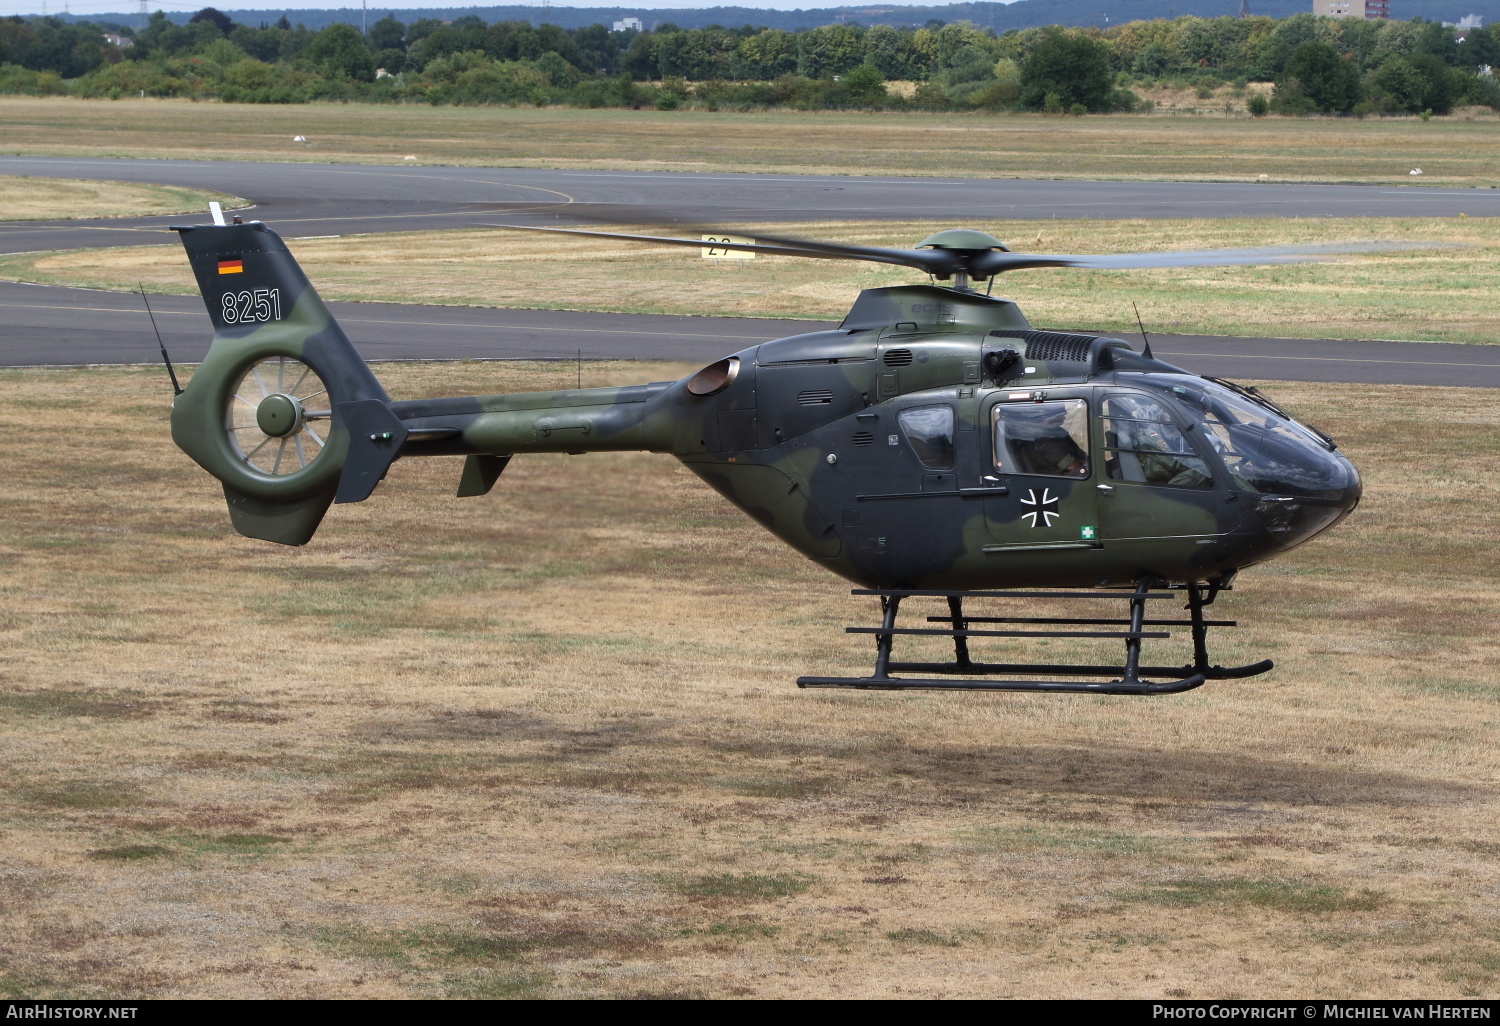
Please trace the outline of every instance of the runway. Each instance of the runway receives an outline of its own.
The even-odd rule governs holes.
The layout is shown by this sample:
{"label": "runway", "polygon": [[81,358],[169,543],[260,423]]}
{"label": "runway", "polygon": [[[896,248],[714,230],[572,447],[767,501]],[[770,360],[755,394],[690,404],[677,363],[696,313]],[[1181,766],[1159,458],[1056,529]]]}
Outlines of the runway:
{"label": "runway", "polygon": [[[730,224],[749,221],[800,222],[830,219],[925,219],[977,226],[997,220],[1094,218],[1500,216],[1500,190],[1339,185],[1137,182],[611,171],[28,157],[0,157],[0,174],[102,179],[186,186],[230,193],[256,202],[249,217],[270,222],[286,237],[458,228],[500,220],[519,223],[586,222],[603,211],[619,217],[671,214],[686,224]],[[0,253],[166,242],[167,225],[203,219],[182,214],[170,217],[0,223]]]}
{"label": "runway", "polygon": [[[825,322],[421,306],[333,302],[328,305],[366,360],[555,359],[636,359],[706,363],[763,341],[835,326]],[[1196,373],[1240,379],[1500,387],[1500,347],[1456,344],[1152,335],[1156,356]],[[157,341],[139,294],[0,283],[0,307],[6,319],[0,365],[11,367],[159,362]],[[167,348],[176,362],[197,363],[206,351],[213,329],[198,297],[154,296],[149,299]],[[1121,335],[1138,347],[1137,335]]]}

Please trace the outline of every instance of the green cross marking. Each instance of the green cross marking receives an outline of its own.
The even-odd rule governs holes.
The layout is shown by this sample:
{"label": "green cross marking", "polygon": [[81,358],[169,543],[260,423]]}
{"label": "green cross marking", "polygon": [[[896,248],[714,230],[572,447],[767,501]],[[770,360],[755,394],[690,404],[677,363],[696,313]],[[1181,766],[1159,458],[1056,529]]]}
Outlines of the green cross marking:
{"label": "green cross marking", "polygon": [[1080,533],[1080,537],[1085,540],[1092,540],[1095,536],[1095,528],[1092,526],[1082,526]]}

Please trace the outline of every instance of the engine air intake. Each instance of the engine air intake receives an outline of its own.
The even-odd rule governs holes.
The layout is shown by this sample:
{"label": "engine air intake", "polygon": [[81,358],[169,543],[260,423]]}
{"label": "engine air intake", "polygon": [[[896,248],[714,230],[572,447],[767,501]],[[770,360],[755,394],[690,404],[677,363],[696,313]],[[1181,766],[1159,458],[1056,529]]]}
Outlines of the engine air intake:
{"label": "engine air intake", "polygon": [[1040,331],[997,331],[988,333],[992,336],[1021,339],[1025,342],[1025,359],[1045,362],[1068,362],[1083,363],[1088,361],[1091,347],[1095,341],[1095,336],[1067,333]]}

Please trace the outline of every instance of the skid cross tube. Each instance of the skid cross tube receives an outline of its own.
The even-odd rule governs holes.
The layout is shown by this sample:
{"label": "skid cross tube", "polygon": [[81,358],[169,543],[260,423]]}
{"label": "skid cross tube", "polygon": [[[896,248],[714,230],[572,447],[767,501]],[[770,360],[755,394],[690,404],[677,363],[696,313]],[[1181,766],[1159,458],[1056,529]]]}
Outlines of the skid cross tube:
{"label": "skid cross tube", "polygon": [[1149,578],[1143,576],[1138,585],[1135,597],[1131,599],[1130,616],[1130,634],[1126,639],[1126,663],[1122,683],[1131,684],[1138,684],[1142,637],[1140,632],[1145,606],[1142,596],[1150,591],[1151,583]]}
{"label": "skid cross tube", "polygon": [[881,600],[884,613],[883,631],[877,636],[877,656],[874,676],[885,679],[888,675],[888,667],[893,646],[894,625],[902,595],[882,596]]}
{"label": "skid cross tube", "polygon": [[[968,621],[963,617],[961,597],[947,596],[947,602],[950,613],[950,624],[954,632],[955,664],[961,667],[973,666],[968,649]],[[929,617],[929,622],[936,618]]]}
{"label": "skid cross tube", "polygon": [[[873,635],[876,643],[875,669],[869,677],[800,676],[797,683],[802,688],[851,688],[867,690],[969,690],[1148,695],[1179,693],[1197,688],[1209,680],[1240,679],[1271,670],[1270,659],[1235,668],[1212,665],[1207,650],[1207,628],[1236,626],[1235,620],[1208,620],[1203,611],[1229,583],[1221,580],[1173,585],[1144,574],[1133,590],[1066,591],[1062,590],[956,591],[930,589],[854,589],[852,594],[880,597],[882,613],[881,627],[846,627],[848,633]],[[1123,640],[1127,651],[1122,665],[988,662],[974,659],[969,647],[970,638],[1083,638]],[[1108,599],[1129,601],[1129,617],[1001,616],[968,616],[963,609],[965,598],[1042,599],[1059,600]],[[1170,638],[1170,632],[1146,630],[1150,627],[1187,627],[1192,640],[1192,662],[1181,666],[1147,665],[1142,664],[1143,640]],[[955,651],[952,663],[893,659],[896,636],[952,637]],[[896,621],[904,598],[943,598],[949,615],[926,616],[926,622],[948,627],[899,628]],[[1175,598],[1186,596],[1188,619],[1146,617],[1146,601]],[[1088,627],[1092,630],[974,630],[974,624]],[[892,672],[953,675],[956,679],[892,676]],[[1111,680],[1044,680],[1037,677],[1115,677]],[[983,679],[988,677],[1024,675],[1026,679]],[[1126,630],[1107,631],[1099,627],[1122,627]]]}

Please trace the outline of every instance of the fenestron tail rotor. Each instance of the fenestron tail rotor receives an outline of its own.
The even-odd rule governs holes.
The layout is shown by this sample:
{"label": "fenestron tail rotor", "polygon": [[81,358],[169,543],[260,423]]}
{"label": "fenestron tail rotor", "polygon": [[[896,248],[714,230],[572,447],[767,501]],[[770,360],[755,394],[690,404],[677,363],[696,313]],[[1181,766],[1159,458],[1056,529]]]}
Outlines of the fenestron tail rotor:
{"label": "fenestron tail rotor", "polygon": [[274,356],[249,364],[230,393],[225,410],[225,427],[232,451],[253,469],[271,476],[289,475],[306,468],[322,454],[328,439],[333,407],[325,383],[309,365],[288,356]]}

